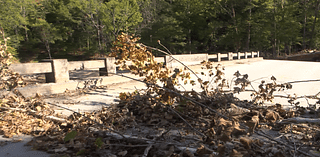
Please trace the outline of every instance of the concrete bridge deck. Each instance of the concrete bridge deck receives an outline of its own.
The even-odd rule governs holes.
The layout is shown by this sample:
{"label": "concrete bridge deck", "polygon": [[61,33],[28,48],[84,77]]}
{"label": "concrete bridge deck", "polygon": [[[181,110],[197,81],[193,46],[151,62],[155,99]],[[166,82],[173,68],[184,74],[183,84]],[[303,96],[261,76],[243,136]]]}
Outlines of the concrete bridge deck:
{"label": "concrete bridge deck", "polygon": [[[272,75],[276,77],[278,82],[282,83],[290,81],[303,80],[311,80],[320,79],[320,63],[314,62],[288,61],[274,60],[262,60],[254,62],[222,62],[225,67],[225,75],[228,81],[232,80],[234,72],[238,71],[242,74],[248,74],[250,80],[256,80],[252,82],[256,89],[262,79],[267,81]],[[53,98],[48,98],[44,101],[60,104],[76,111],[87,111],[96,110],[104,106],[114,103],[118,100],[118,96],[120,92],[130,92],[140,88],[145,88],[145,84],[134,81],[128,81],[111,85],[104,89],[104,88],[93,90],[86,95],[73,97]],[[40,157],[52,155],[38,151],[34,151],[29,147],[25,147],[22,145],[28,141],[28,140],[22,142],[9,144],[0,148],[0,156],[36,156]],[[314,95],[320,91],[320,82],[307,82],[301,83],[293,84],[293,89],[279,94],[284,94],[295,93],[299,96],[308,95]],[[242,99],[246,99],[250,98],[250,91],[236,96]],[[198,72],[201,72],[201,68],[198,64],[197,66],[192,66],[192,69]],[[276,99],[277,102],[288,105],[287,101],[284,99]],[[200,90],[192,86],[185,86],[185,88]],[[65,114],[70,114],[70,112],[63,110],[58,110]],[[301,99],[303,105],[307,105],[307,102],[303,99]],[[5,141],[8,139],[0,139],[0,141]],[[30,140],[32,137],[26,136]],[[207,76],[207,78],[203,77],[203,79],[209,79]],[[315,103],[310,101],[309,103]]]}
{"label": "concrete bridge deck", "polygon": [[[265,60],[248,64],[237,65],[231,66],[226,68],[226,77],[230,78],[234,72],[238,70],[242,74],[249,74],[249,80],[256,80],[252,83],[256,89],[258,89],[258,85],[260,84],[261,80],[270,81],[270,76],[275,76],[278,83],[283,83],[296,81],[309,80],[320,80],[320,63],[318,62],[293,61],[292,61]],[[290,90],[286,90],[283,92],[277,92],[274,94],[286,95],[291,94],[291,95],[295,94],[298,96],[303,96],[314,95],[320,92],[320,81],[314,82],[307,82],[293,83],[293,88]],[[287,99],[279,98],[275,98],[275,103],[280,103],[284,105],[289,105]],[[249,93],[244,93],[239,95],[239,98],[245,99],[249,99]],[[299,99],[301,105],[306,106],[307,104],[306,99]],[[311,104],[315,103],[315,100],[308,100]]]}
{"label": "concrete bridge deck", "polygon": [[[320,63],[314,62],[291,61],[269,60],[260,60],[260,61],[240,63],[234,62],[231,65],[230,62],[224,62],[225,68],[225,78],[230,82],[234,78],[233,74],[238,71],[242,74],[248,74],[254,88],[258,91],[258,87],[262,80],[269,82],[272,75],[277,78],[277,83],[283,83],[295,81],[320,79]],[[47,102],[63,104],[76,111],[86,111],[97,110],[104,106],[107,106],[118,101],[119,92],[131,92],[137,89],[146,88],[145,84],[137,81],[129,81],[128,78],[126,82],[114,84],[110,84],[106,87],[108,88],[92,90],[87,95],[75,97],[58,98],[50,98],[46,99]],[[296,94],[297,96],[314,95],[320,92],[320,81],[316,82],[308,82],[294,83],[292,89],[281,92],[275,92],[276,95],[280,95],[287,96],[288,94],[292,95]],[[207,76],[199,75],[202,70],[200,65],[190,66],[204,81],[212,79]],[[202,91],[198,83],[194,86],[188,85],[183,85],[183,87],[177,87],[181,90],[189,90],[193,89],[197,91]],[[251,100],[250,92],[245,92],[234,95],[243,100]],[[287,107],[292,107],[287,101],[287,99],[282,98],[275,98],[274,103],[280,103]],[[307,106],[308,102],[304,99],[299,99],[301,105]],[[70,114],[70,111],[58,110],[64,114]],[[317,100],[309,100],[309,103],[315,103]],[[192,79],[196,80],[196,76],[192,76]]]}

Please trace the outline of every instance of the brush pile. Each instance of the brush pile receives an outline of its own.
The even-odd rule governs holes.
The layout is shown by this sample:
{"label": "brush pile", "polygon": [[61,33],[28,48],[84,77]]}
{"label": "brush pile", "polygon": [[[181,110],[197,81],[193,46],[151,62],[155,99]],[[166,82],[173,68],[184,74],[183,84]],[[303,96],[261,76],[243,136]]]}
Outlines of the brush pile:
{"label": "brush pile", "polygon": [[[155,62],[150,49],[156,50],[139,43],[137,39],[122,33],[115,44],[113,55],[118,57],[121,68],[131,70],[134,74],[145,77],[144,83],[149,87],[143,90],[137,90],[131,93],[123,93],[119,94],[120,102],[102,110],[91,113],[81,113],[75,112],[69,117],[65,117],[55,114],[50,106],[55,105],[43,103],[41,94],[32,99],[26,99],[16,94],[3,98],[0,106],[1,116],[0,124],[1,134],[10,137],[17,134],[31,134],[36,136],[29,144],[38,150],[42,150],[60,156],[80,156],[141,157],[165,156],[174,157],[197,157],[230,156],[234,157],[249,156],[275,156],[279,157],[294,156],[320,156],[319,109],[316,104],[311,107],[300,107],[295,98],[291,97],[287,100],[296,107],[287,111],[280,103],[268,106],[263,104],[273,99],[275,91],[291,89],[292,85],[288,83],[278,84],[274,76],[268,81],[262,81],[258,90],[254,90],[252,94],[253,99],[249,101],[242,101],[234,97],[234,93],[242,92],[250,88],[251,83],[247,75],[239,72],[234,73],[233,90],[225,90],[231,85],[224,77],[224,67],[220,65],[213,67],[212,62],[202,62],[204,70],[211,79],[206,81],[197,76],[197,80],[192,80],[190,75],[197,75],[188,68],[170,70]],[[199,85],[202,91],[181,91],[176,88],[180,83]],[[90,88],[102,88],[104,87],[92,87],[73,92],[85,93],[91,90]],[[131,61],[133,65],[127,66],[125,61]],[[315,118],[306,118],[306,115],[312,116]],[[313,99],[319,99],[316,94]]]}

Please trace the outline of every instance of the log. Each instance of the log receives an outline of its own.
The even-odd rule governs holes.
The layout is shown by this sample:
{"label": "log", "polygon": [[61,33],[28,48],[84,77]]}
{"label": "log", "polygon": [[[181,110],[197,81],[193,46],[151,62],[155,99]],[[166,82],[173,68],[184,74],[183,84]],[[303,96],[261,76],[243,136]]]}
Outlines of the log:
{"label": "log", "polygon": [[43,116],[47,119],[55,121],[61,123],[66,122],[66,120],[62,118],[59,118],[54,116],[50,116],[39,114],[37,114],[37,111],[31,110],[22,109],[18,108],[12,108],[4,107],[0,107],[0,109],[11,110],[17,111],[26,112],[33,114],[37,116]]}
{"label": "log", "polygon": [[280,124],[296,123],[320,123],[320,119],[318,118],[305,118],[299,117],[295,117],[293,118],[285,119],[278,122]]}

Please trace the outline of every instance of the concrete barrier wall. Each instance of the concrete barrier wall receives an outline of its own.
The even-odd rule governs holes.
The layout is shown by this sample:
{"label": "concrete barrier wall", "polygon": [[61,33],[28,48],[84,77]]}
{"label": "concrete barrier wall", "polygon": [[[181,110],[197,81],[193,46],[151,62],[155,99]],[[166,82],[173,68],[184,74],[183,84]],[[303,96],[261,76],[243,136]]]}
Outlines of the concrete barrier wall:
{"label": "concrete barrier wall", "polygon": [[44,73],[46,78],[46,83],[63,83],[69,81],[69,70],[74,70],[95,69],[101,71],[101,75],[106,76],[110,73],[116,73],[115,58],[113,57],[109,57],[105,58],[102,58],[98,60],[82,61],[72,61],[68,62],[67,59],[47,59],[43,60],[39,63],[28,63],[12,64],[9,66],[9,70],[10,69],[17,72],[21,74],[31,74]]}
{"label": "concrete barrier wall", "polygon": [[68,66],[68,70],[76,70],[93,69],[97,69],[105,67],[105,65],[104,60],[95,60],[91,61],[70,61]]}
{"label": "concrete barrier wall", "polygon": [[[72,61],[68,62],[67,59],[52,59],[43,60],[39,63],[28,63],[14,64],[10,65],[9,69],[11,69],[21,74],[30,74],[45,73],[46,77],[46,82],[48,83],[52,82],[57,83],[63,83],[69,81],[69,70],[76,70],[95,69],[100,71],[100,76],[108,76],[108,74],[116,73],[116,68],[115,61],[116,61],[114,57],[108,57],[106,58],[102,58],[98,60],[82,61]],[[230,52],[226,54],[219,54],[221,53],[211,55],[205,54],[193,54],[175,55],[160,57],[156,57],[155,60],[159,63],[163,62],[169,68],[176,68],[184,66],[177,61],[178,60],[186,65],[194,65],[199,64],[203,61],[207,61],[211,58],[216,58],[220,62],[222,58],[227,58],[227,60],[233,60],[235,56],[237,59],[241,59],[241,55],[245,59],[250,58],[254,58],[255,56],[259,57],[259,52],[255,52],[235,53]],[[129,60],[128,64],[132,63]]]}
{"label": "concrete barrier wall", "polygon": [[155,61],[158,63],[165,63],[165,56],[161,57],[155,57]]}
{"label": "concrete barrier wall", "polygon": [[[155,57],[155,59],[154,60],[158,63],[165,63],[165,56],[161,57]],[[126,61],[126,65],[129,65],[127,66],[132,65],[132,61]]]}
{"label": "concrete barrier wall", "polygon": [[167,67],[170,68],[181,67],[182,65],[176,60],[178,60],[185,64],[186,65],[192,65],[199,64],[203,61],[208,61],[208,54],[186,54],[184,55],[177,55],[165,56],[165,62]]}
{"label": "concrete barrier wall", "polygon": [[[85,82],[77,80],[69,80],[69,70],[92,69],[99,69],[100,76],[107,76],[116,72],[115,57],[108,57],[106,58],[101,58],[101,60],[83,61],[74,61],[68,62],[67,59],[62,59],[44,60],[40,63],[32,63],[12,64],[9,68],[21,74],[27,74],[44,73],[46,76],[46,84],[40,84],[40,85],[17,88],[24,96],[28,97],[35,96],[36,93],[49,94],[62,93],[67,89],[74,90],[81,86],[85,85]],[[172,56],[187,65],[191,65],[200,64],[203,60],[208,61],[209,58],[216,58],[220,60],[220,61],[213,64],[221,64],[226,65],[230,64],[248,62],[257,60],[262,60],[262,57],[259,58],[259,52],[250,53],[244,52],[246,53],[211,54],[213,55],[203,54],[179,55],[174,55]],[[118,83],[127,81],[131,79],[129,79],[114,75],[113,77],[99,77],[98,85],[104,85],[114,83]],[[162,57],[156,57],[155,60],[159,63],[163,62],[170,68],[180,67],[184,65],[182,65],[170,56],[166,56]],[[221,57],[222,58],[227,58],[227,60],[221,61]],[[130,77],[138,77],[131,74],[125,74],[128,75],[133,75]],[[4,92],[0,90],[0,95],[4,95],[1,92]]]}
{"label": "concrete barrier wall", "polygon": [[211,54],[207,56],[209,57],[207,58],[217,58],[217,54]]}
{"label": "concrete barrier wall", "polygon": [[221,54],[221,58],[227,58],[228,56],[228,54]]}
{"label": "concrete barrier wall", "polygon": [[259,51],[257,52],[246,52],[242,53],[244,52],[232,53],[233,52],[226,53],[222,53],[212,54],[208,55],[208,59],[215,59],[219,62],[223,60],[233,60],[234,58],[239,59],[243,59],[259,57]]}
{"label": "concrete barrier wall", "polygon": [[21,63],[19,64],[11,64],[9,68],[10,69],[17,72],[21,74],[29,74],[46,73],[51,73],[52,71],[51,63]]}

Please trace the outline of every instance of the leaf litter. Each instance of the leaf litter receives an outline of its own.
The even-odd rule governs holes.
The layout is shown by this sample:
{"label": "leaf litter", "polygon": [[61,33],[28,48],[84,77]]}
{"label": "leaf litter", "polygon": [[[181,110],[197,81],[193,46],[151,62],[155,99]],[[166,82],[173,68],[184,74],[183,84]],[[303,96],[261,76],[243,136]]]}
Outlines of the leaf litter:
{"label": "leaf litter", "polygon": [[[264,103],[273,99],[275,91],[284,90],[292,88],[291,84],[278,84],[275,77],[270,78],[270,82],[262,81],[258,90],[253,90],[253,99],[249,101],[242,101],[234,97],[234,93],[246,91],[251,84],[246,74],[235,73],[234,90],[226,90],[230,85],[223,76],[223,65],[213,66],[212,62],[203,62],[203,67],[213,79],[206,81],[200,80],[190,80],[190,73],[180,70],[163,69],[161,64],[157,64],[152,58],[149,47],[136,43],[137,39],[123,34],[118,39],[121,43],[114,48],[122,53],[119,62],[123,68],[131,69],[134,74],[146,77],[143,82],[147,84],[148,88],[130,93],[120,93],[120,102],[91,113],[81,113],[74,111],[68,118],[54,112],[52,106],[63,107],[56,104],[45,103],[41,94],[33,98],[25,98],[15,91],[1,99],[0,114],[0,133],[6,137],[22,134],[33,135],[34,139],[27,144],[37,149],[59,156],[107,156],[114,157],[139,156],[202,157],[225,156],[237,157],[248,156],[274,156],[278,157],[295,156],[319,156],[320,143],[319,122],[319,108],[313,107],[301,107],[297,102],[297,97],[288,97],[288,102],[296,106],[295,108],[287,110],[280,104],[266,106]],[[189,91],[179,91],[175,87],[178,83],[178,78],[191,84],[199,82],[203,92]],[[76,91],[69,91],[56,96],[83,94],[98,86],[90,86],[90,88],[80,89]],[[132,66],[126,67],[125,60],[134,61]],[[306,118],[302,116],[312,113],[315,118]],[[159,79],[164,86],[156,85]],[[316,94],[313,98],[319,99]]]}

